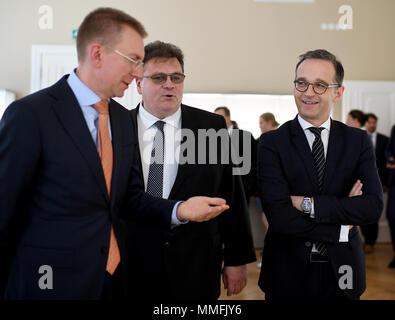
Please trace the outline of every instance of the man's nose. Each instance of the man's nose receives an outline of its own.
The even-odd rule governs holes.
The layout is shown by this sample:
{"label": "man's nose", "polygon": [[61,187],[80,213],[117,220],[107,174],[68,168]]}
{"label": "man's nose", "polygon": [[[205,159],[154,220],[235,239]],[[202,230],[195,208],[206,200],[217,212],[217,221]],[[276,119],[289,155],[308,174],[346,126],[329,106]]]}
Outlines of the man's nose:
{"label": "man's nose", "polygon": [[143,67],[139,66],[141,67],[135,68],[133,69],[131,73],[132,77],[137,79],[138,80],[142,79],[143,75]]}
{"label": "man's nose", "polygon": [[305,93],[305,94],[309,96],[313,96],[316,95],[316,94],[313,88],[313,84],[309,84],[307,89]]}
{"label": "man's nose", "polygon": [[162,85],[167,88],[172,88],[174,87],[174,83],[171,81],[171,77],[169,76],[167,76],[165,83]]}

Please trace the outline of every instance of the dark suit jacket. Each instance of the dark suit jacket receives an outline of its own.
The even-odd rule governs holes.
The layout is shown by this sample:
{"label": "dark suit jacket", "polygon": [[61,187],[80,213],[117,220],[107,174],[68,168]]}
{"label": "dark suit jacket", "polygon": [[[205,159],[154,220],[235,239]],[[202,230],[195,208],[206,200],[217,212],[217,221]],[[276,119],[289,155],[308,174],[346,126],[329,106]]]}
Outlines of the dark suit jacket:
{"label": "dark suit jacket", "polygon": [[[237,167],[242,167],[245,165],[244,161],[247,161],[251,164],[249,173],[241,176],[242,181],[245,193],[247,199],[247,203],[249,203],[249,197],[257,194],[257,142],[249,131],[238,129],[238,133],[236,135],[236,130],[233,130],[231,136],[232,142],[238,143],[238,146],[234,150],[237,162],[244,160],[240,165],[234,165]],[[248,147],[250,150],[250,155],[244,154],[244,149],[245,147],[244,142],[248,142]],[[238,159],[239,156],[242,159]]]}
{"label": "dark suit jacket", "polygon": [[[230,164],[184,164],[179,166],[175,182],[168,199],[177,199],[184,200],[192,196],[209,196],[225,198],[230,205],[230,209],[211,221],[200,223],[189,222],[170,231],[166,231],[154,224],[141,221],[129,224],[127,246],[129,251],[128,260],[129,275],[134,275],[129,281],[130,295],[134,295],[136,299],[165,300],[178,301],[206,299],[217,299],[220,294],[220,279],[221,267],[223,260],[226,266],[236,266],[255,261],[255,256],[250,228],[250,223],[241,181],[239,176],[232,176],[232,168]],[[182,104],[182,128],[187,128],[192,130],[197,141],[197,129],[213,129],[218,130],[224,128],[228,139],[224,118],[218,115],[187,106]],[[131,111],[131,115],[137,127],[137,108]],[[199,158],[196,142],[196,150],[195,159]],[[219,143],[217,150],[222,150]]]}
{"label": "dark suit jacket", "polygon": [[[0,251],[8,255],[1,263],[2,292],[7,281],[6,298],[13,299],[99,299],[102,290],[108,252],[111,224],[113,224],[123,259],[122,223],[119,216],[120,207],[129,204],[129,215],[136,211],[169,226],[174,202],[148,197],[141,190],[142,181],[132,160],[135,156],[137,146],[131,121],[127,110],[114,101],[110,101],[110,113],[114,159],[111,194],[109,199],[99,156],[78,103],[64,76],[55,85],[28,96],[11,104],[4,114],[0,126]],[[41,276],[38,269],[43,265],[49,265],[53,271],[53,290],[40,290],[38,283]]]}
{"label": "dark suit jacket", "polygon": [[[394,157],[395,159],[395,125],[394,125],[391,130],[391,134],[385,150],[386,160],[388,162],[390,157]],[[395,186],[395,170],[393,169],[387,171],[389,171],[388,181],[387,182],[388,187],[392,187]]]}
{"label": "dark suit jacket", "polygon": [[[343,274],[338,272],[341,265],[350,265],[353,272],[353,288],[344,290],[347,296],[355,298],[360,296],[366,288],[364,255],[362,250],[360,234],[355,227],[349,231],[349,242],[339,242],[340,225],[364,225],[378,221],[383,207],[382,190],[378,175],[372,146],[365,131],[349,127],[332,119],[327,153],[323,192],[319,193],[318,182],[314,169],[312,153],[305,135],[296,118],[273,131],[261,135],[258,158],[259,183],[261,190],[261,199],[269,224],[269,228],[265,240],[265,247],[259,284],[263,291],[274,296],[296,297],[305,277],[313,240],[327,243],[329,259],[336,277],[340,278]],[[290,195],[314,196],[315,219],[308,217],[292,206]],[[349,191],[358,178],[363,182],[363,196],[348,198]]]}
{"label": "dark suit jacket", "polygon": [[389,138],[383,134],[377,133],[376,145],[375,148],[376,162],[380,179],[382,183],[382,185],[387,185],[388,181],[388,170],[386,167],[387,160],[385,155],[385,151],[389,140]]}

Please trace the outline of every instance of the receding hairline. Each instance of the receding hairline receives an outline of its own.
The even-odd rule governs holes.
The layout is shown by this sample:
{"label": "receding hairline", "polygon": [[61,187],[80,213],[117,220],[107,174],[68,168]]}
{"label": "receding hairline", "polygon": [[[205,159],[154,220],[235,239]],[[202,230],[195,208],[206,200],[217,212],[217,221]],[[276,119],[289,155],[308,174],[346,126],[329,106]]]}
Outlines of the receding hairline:
{"label": "receding hairline", "polygon": [[127,13],[118,9],[107,7],[101,7],[89,12],[82,21],[78,31],[76,44],[77,48],[78,60],[81,61],[85,60],[87,48],[93,43],[97,42],[103,45],[115,45],[121,41],[121,35],[124,29],[128,27],[136,32],[143,40],[147,35],[145,28],[141,22]]}
{"label": "receding hairline", "polygon": [[[299,63],[298,64],[295,70],[295,79],[303,78],[305,77],[299,77],[298,75],[298,71],[301,65],[305,62],[309,60],[314,60],[321,61],[329,63],[332,67],[334,72],[334,76],[332,80],[336,82],[337,74],[335,65],[329,60],[325,59],[317,58],[307,58],[305,59]],[[315,80],[322,81],[326,82],[327,81],[321,78],[316,78],[318,79],[313,79]]]}

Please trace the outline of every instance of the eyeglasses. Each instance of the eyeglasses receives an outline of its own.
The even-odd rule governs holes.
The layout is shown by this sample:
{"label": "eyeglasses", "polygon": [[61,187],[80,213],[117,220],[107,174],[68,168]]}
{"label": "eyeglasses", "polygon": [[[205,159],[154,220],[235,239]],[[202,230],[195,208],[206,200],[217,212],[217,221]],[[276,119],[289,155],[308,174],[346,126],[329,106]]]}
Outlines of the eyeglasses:
{"label": "eyeglasses", "polygon": [[311,83],[303,80],[295,80],[294,83],[296,89],[300,92],[306,92],[311,84],[313,90],[316,94],[320,95],[324,94],[327,90],[328,88],[333,87],[339,87],[342,85],[338,84],[329,84],[329,85],[322,82]]}
{"label": "eyeglasses", "polygon": [[140,67],[143,67],[144,65],[145,64],[141,61],[138,61],[124,54],[117,50],[113,49],[114,52],[128,60],[133,63],[136,69]]}
{"label": "eyeglasses", "polygon": [[166,74],[164,73],[158,73],[150,76],[145,76],[142,78],[149,78],[156,84],[164,84],[167,80],[168,77],[170,77],[170,79],[173,83],[178,84],[182,83],[184,81],[185,77],[185,75],[181,73]]}

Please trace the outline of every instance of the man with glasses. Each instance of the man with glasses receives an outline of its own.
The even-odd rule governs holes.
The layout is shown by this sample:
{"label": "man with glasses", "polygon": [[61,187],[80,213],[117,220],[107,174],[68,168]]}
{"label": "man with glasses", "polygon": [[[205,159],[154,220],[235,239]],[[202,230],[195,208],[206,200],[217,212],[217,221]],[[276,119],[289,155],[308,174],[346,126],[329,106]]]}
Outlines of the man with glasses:
{"label": "man with glasses", "polygon": [[166,227],[177,225],[182,220],[206,221],[213,218],[227,208],[224,199],[192,198],[182,203],[156,198],[145,194],[142,190],[142,181],[133,162],[137,155],[134,133],[128,111],[111,98],[123,96],[131,81],[142,76],[142,61],[144,57],[143,39],[146,35],[145,29],[138,21],[122,11],[110,8],[99,8],[88,14],[80,26],[77,39],[78,67],[69,75],[64,76],[54,85],[15,102],[7,108],[0,125],[0,245],[2,256],[0,271],[0,294],[8,299],[116,299],[122,297],[125,273],[122,220],[120,216],[120,208],[124,206],[129,208],[126,219],[138,214]]}
{"label": "man with glasses", "polygon": [[[137,83],[137,88],[142,97],[142,102],[130,113],[137,128],[141,161],[141,170],[147,192],[158,197],[170,199],[186,199],[192,195],[225,197],[231,208],[224,215],[203,224],[188,222],[169,230],[164,230],[154,222],[137,221],[129,224],[126,244],[128,248],[127,265],[131,278],[127,279],[130,296],[137,300],[160,301],[183,301],[216,300],[220,294],[220,280],[222,264],[224,261],[223,280],[228,295],[237,294],[243,289],[247,281],[247,263],[255,261],[255,256],[249,222],[248,210],[243,192],[240,176],[232,176],[232,164],[228,161],[222,164],[217,156],[229,151],[229,137],[223,117],[181,104],[185,82],[183,52],[173,44],[156,41],[145,46],[144,75]],[[218,133],[222,130],[221,142],[215,148],[216,154],[211,154],[211,139],[200,139],[200,133],[210,130],[216,141]]]}
{"label": "man with glasses", "polygon": [[378,220],[383,207],[382,190],[377,171],[373,149],[366,132],[352,128],[331,119],[330,115],[334,104],[340,101],[344,90],[342,84],[344,73],[342,65],[333,54],[325,50],[313,50],[301,55],[295,71],[294,96],[299,113],[295,119],[284,124],[277,130],[264,134],[261,138],[258,155],[258,176],[261,200],[270,226],[265,239],[265,248],[259,284],[266,295],[266,299],[291,298],[312,299],[358,299],[366,287],[365,267],[361,238],[355,226],[373,223]]}

